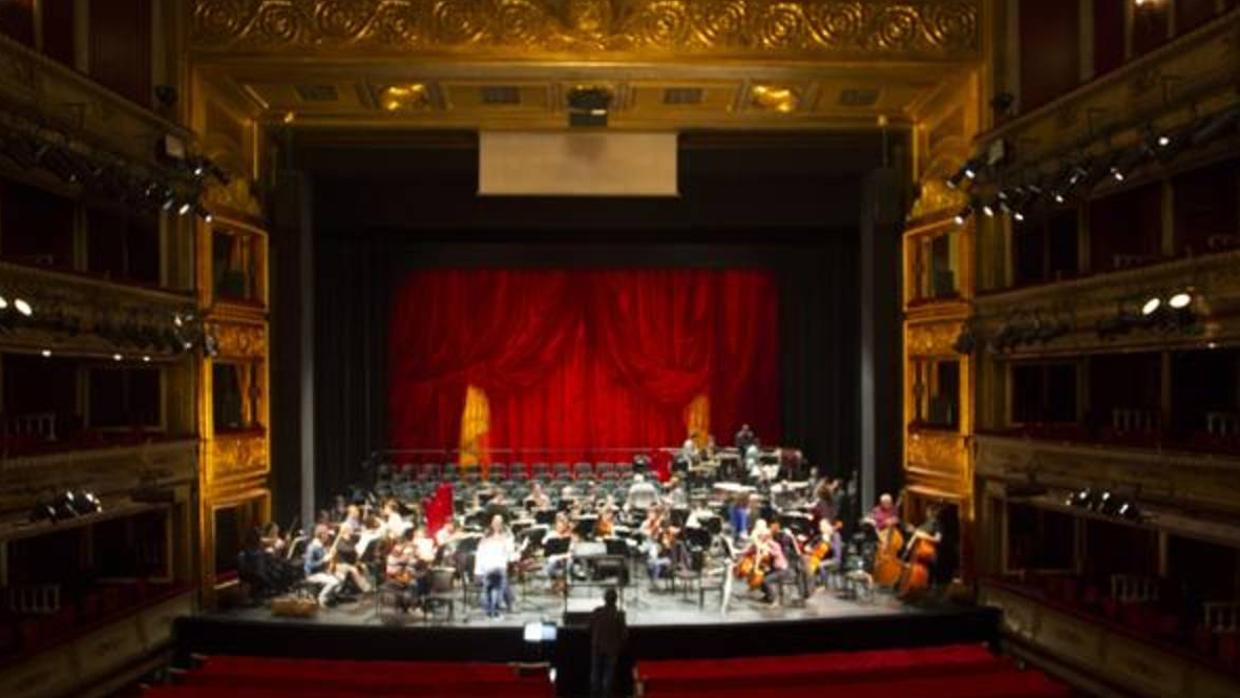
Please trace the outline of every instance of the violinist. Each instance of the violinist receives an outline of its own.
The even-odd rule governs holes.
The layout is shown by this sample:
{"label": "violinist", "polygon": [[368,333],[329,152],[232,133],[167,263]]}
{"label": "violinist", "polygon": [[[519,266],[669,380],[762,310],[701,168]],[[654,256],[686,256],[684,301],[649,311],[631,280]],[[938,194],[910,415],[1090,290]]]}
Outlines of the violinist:
{"label": "violinist", "polygon": [[401,536],[393,545],[386,556],[385,565],[385,578],[387,587],[397,592],[396,597],[397,608],[401,611],[408,611],[416,602],[413,597],[415,574],[413,567],[414,555],[411,535],[407,534]]}
{"label": "violinist", "polygon": [[657,514],[652,510],[651,515],[643,525],[643,529],[649,530],[647,542],[647,571],[652,584],[660,578],[666,577],[669,573],[672,565],[672,555],[675,543],[675,531],[660,510]]}
{"label": "violinist", "polygon": [[329,560],[332,573],[343,582],[351,580],[359,592],[366,593],[371,590],[371,585],[360,562],[354,530],[348,523],[342,524],[335,542],[329,552]]}
{"label": "violinist", "polygon": [[768,524],[772,542],[780,548],[787,563],[787,575],[795,577],[797,585],[803,599],[809,597],[808,584],[808,576],[805,571],[802,549],[801,545],[796,536],[789,531],[784,529],[779,521],[774,521]]}

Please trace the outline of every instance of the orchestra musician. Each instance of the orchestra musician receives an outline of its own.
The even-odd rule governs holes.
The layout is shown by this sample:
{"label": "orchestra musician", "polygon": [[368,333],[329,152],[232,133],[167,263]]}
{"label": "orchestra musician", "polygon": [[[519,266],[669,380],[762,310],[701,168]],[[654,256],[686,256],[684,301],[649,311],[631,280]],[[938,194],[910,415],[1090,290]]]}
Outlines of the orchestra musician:
{"label": "orchestra musician", "polygon": [[615,529],[614,512],[612,509],[604,507],[600,512],[594,528],[594,536],[597,538],[604,538],[613,536]]}
{"label": "orchestra musician", "polygon": [[499,608],[502,601],[510,613],[513,599],[507,576],[508,564],[516,559],[515,544],[513,538],[506,528],[502,517],[497,515],[492,517],[488,532],[479,543],[475,555],[474,575],[483,582],[483,608],[489,618],[496,618],[500,616]]}
{"label": "orchestra musician", "polygon": [[556,593],[563,593],[566,582],[565,578],[571,559],[571,545],[577,538],[571,521],[567,513],[561,511],[556,513],[553,527],[547,536],[548,539],[566,539],[570,541],[568,552],[548,555],[544,563],[544,572],[552,582],[552,590]]}
{"label": "orchestra musician", "polygon": [[756,436],[748,424],[743,424],[735,436],[734,441],[734,445],[737,449],[739,453],[743,456],[747,453],[750,446],[755,444],[756,440]]}
{"label": "orchestra musician", "polygon": [[899,515],[892,496],[888,493],[884,493],[880,496],[878,504],[874,506],[866,520],[872,523],[877,531],[881,532],[891,526],[898,526],[900,522]]}
{"label": "orchestra musician", "polygon": [[842,563],[843,541],[839,529],[832,520],[821,517],[818,521],[818,530],[810,539],[805,547],[807,554],[805,558],[806,571],[809,576],[816,577],[818,582],[826,587],[829,573],[832,568],[839,569]]}
{"label": "orchestra musician", "polygon": [[355,529],[347,523],[342,523],[335,541],[329,553],[329,570],[343,582],[351,581],[355,588],[362,593],[368,593],[371,589],[371,584],[364,573],[364,569],[359,559]]}
{"label": "orchestra musician", "polygon": [[541,482],[535,481],[532,486],[528,497],[534,509],[547,509],[552,505],[549,497],[545,491]]}
{"label": "orchestra musician", "polygon": [[763,602],[769,605],[774,605],[779,601],[774,590],[776,584],[780,584],[786,578],[788,571],[788,562],[781,546],[773,540],[771,531],[764,519],[758,519],[751,535],[749,544],[742,554],[742,559],[747,558],[751,560],[750,584],[760,589],[763,596]]}
{"label": "orchestra musician", "polygon": [[316,525],[314,538],[308,543],[303,560],[303,568],[307,582],[321,585],[320,591],[317,598],[320,606],[327,606],[334,601],[336,593],[344,581],[330,572],[329,545],[332,541],[332,534],[330,528],[323,524]]}
{"label": "orchestra musician", "polygon": [[678,456],[688,464],[691,465],[697,462],[699,457],[699,452],[696,440],[697,435],[696,432],[691,432],[683,443]]}
{"label": "orchestra musician", "polygon": [[808,582],[808,576],[805,571],[802,547],[796,536],[789,531],[784,529],[779,521],[772,521],[768,526],[772,542],[780,547],[787,564],[787,574],[795,577],[800,592],[803,599],[809,597]]}
{"label": "orchestra musician", "polygon": [[385,561],[385,579],[388,587],[398,592],[396,596],[397,609],[403,612],[407,611],[419,601],[415,596],[415,587],[416,573],[414,566],[414,551],[412,541],[412,528],[407,533],[401,536],[390,548]]}

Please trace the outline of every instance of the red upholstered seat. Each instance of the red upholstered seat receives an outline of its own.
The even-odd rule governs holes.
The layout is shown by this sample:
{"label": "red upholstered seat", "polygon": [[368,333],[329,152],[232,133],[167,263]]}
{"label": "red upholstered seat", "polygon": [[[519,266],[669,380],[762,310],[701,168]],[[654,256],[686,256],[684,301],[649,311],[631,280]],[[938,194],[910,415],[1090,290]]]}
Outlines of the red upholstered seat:
{"label": "red upholstered seat", "polygon": [[982,645],[954,645],[941,647],[742,658],[733,658],[723,662],[715,660],[642,661],[637,672],[648,688],[685,685],[727,685],[738,681],[753,683],[777,677],[786,682],[822,684],[899,676],[971,672],[986,673],[1008,669],[1008,663],[993,656]]}
{"label": "red upholstered seat", "polygon": [[[877,678],[871,681],[845,682],[814,686],[787,686],[774,677],[763,687],[762,694],[786,697],[837,695],[869,695],[914,696],[921,698],[1067,698],[1070,694],[1067,687],[1054,683],[1039,672],[1007,670],[999,672],[979,675],[970,674],[884,680]],[[757,695],[752,685],[727,688],[712,688],[707,695],[713,698],[742,698]],[[703,695],[700,689],[685,688],[665,691],[657,689],[647,691],[648,698],[686,698]]]}

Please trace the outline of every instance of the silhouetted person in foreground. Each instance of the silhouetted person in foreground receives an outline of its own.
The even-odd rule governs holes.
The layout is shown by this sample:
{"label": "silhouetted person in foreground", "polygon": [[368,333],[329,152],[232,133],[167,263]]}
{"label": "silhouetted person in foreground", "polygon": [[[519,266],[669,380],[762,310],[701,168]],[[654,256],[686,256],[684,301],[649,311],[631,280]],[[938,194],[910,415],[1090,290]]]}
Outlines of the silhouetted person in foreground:
{"label": "silhouetted person in foreground", "polygon": [[624,612],[617,608],[617,592],[610,587],[604,594],[605,604],[593,610],[589,623],[591,642],[591,695],[596,698],[606,698],[611,695],[617,664],[627,638],[627,628]]}

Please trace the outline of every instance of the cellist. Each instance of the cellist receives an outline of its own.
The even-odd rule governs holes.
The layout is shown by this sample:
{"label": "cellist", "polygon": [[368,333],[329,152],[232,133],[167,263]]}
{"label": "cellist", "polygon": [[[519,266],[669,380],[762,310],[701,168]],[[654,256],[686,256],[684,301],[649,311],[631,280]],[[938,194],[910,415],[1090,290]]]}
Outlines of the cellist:
{"label": "cellist", "polygon": [[905,554],[906,560],[896,587],[899,596],[906,599],[913,595],[930,588],[932,568],[937,560],[937,546],[943,539],[939,518],[941,507],[937,502],[929,502],[926,507],[926,519],[911,535]]}
{"label": "cellist", "polygon": [[781,546],[773,540],[771,532],[765,520],[760,519],[756,522],[750,537],[750,543],[742,554],[742,559],[752,559],[752,568],[749,572],[750,586],[759,588],[763,595],[763,602],[769,605],[777,604],[777,598],[774,592],[774,584],[782,583],[788,572],[788,562]]}

